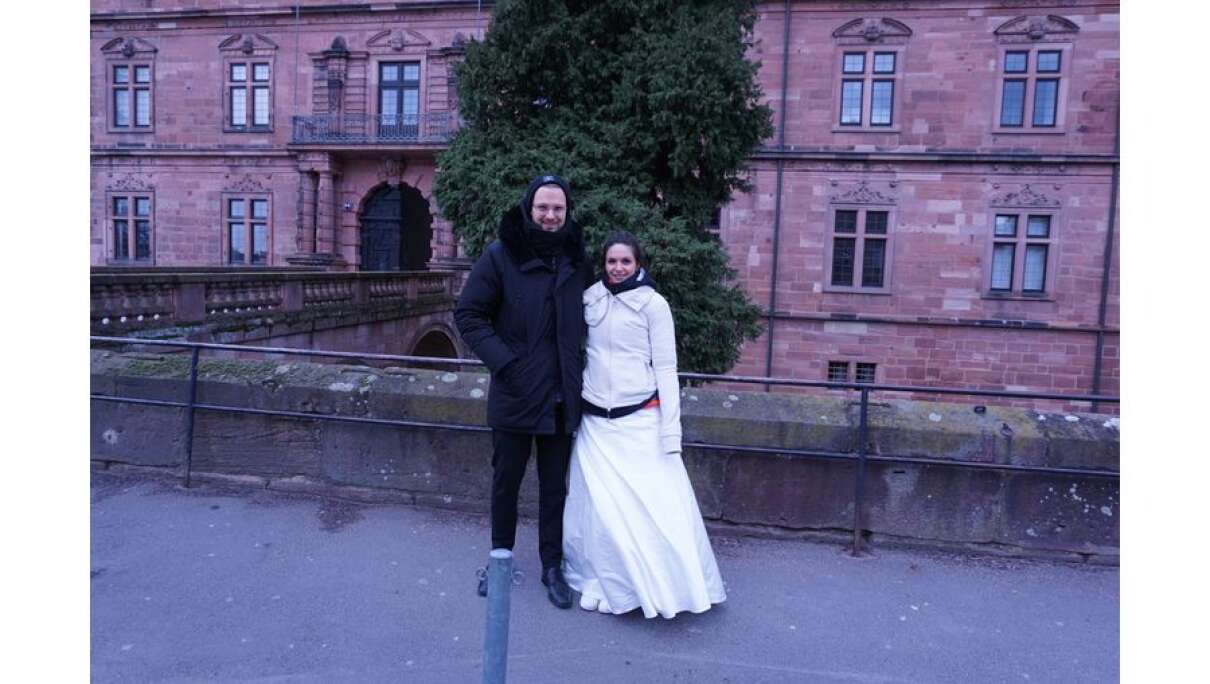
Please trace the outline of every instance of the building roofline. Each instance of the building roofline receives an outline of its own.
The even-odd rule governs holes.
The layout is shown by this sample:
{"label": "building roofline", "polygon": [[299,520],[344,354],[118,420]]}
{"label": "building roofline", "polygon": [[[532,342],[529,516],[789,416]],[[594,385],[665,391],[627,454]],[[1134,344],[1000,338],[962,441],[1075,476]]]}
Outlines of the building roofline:
{"label": "building roofline", "polygon": [[494,0],[427,0],[423,2],[412,2],[300,5],[285,5],[277,7],[248,8],[180,9],[101,12],[90,13],[90,23],[101,23],[118,21],[186,19],[221,17],[293,17],[296,13],[301,16],[333,14],[382,13],[404,11],[455,8],[490,8],[495,5]]}
{"label": "building roofline", "polygon": [[761,147],[750,155],[750,159],[766,161],[786,160],[827,161],[848,161],[927,162],[931,161],[948,162],[997,163],[1066,164],[1116,165],[1120,163],[1119,155],[1111,153],[1074,153],[1058,154],[1012,153],[938,150],[930,151],[888,151],[868,152],[843,150],[801,149],[790,146],[782,149],[775,147]]}

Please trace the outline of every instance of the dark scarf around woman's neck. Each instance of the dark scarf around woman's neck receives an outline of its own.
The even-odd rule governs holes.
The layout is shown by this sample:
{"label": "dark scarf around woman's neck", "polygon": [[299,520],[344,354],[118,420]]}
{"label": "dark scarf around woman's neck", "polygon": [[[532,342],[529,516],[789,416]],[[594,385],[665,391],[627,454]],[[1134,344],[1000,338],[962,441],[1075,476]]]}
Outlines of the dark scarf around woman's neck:
{"label": "dark scarf around woman's neck", "polygon": [[623,281],[616,284],[611,284],[608,278],[608,274],[602,275],[602,282],[609,291],[616,296],[623,292],[643,287],[650,287],[658,290],[655,283],[644,269],[640,268],[634,273]]}

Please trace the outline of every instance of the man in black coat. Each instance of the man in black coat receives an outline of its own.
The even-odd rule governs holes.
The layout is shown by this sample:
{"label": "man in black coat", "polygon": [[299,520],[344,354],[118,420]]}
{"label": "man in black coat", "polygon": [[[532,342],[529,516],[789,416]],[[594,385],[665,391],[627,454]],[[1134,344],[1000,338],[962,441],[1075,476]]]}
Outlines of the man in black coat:
{"label": "man in black coat", "polygon": [[[454,313],[459,333],[492,373],[487,412],[493,442],[491,520],[493,548],[514,548],[518,494],[532,446],[536,441],[539,484],[539,551],[543,568],[542,579],[552,604],[569,609],[572,596],[562,574],[562,522],[573,433],[579,424],[583,363],[583,344],[586,334],[581,295],[591,280],[591,267],[585,256],[581,231],[571,219],[572,204],[568,184],[559,176],[543,175],[532,180],[520,204],[507,211],[499,224],[499,239],[488,245],[468,276]],[[478,593],[486,596],[486,578],[480,577]]]}

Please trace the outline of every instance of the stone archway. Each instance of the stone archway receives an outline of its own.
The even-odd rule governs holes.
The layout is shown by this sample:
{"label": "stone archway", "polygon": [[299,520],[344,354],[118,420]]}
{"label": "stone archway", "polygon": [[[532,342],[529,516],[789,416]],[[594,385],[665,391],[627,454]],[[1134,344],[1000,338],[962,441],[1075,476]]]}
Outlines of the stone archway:
{"label": "stone archway", "polygon": [[[457,347],[447,332],[440,328],[434,328],[423,334],[407,355],[434,358],[459,358],[459,353]],[[444,364],[419,362],[412,364],[416,367],[440,370],[451,370],[452,368]]]}
{"label": "stone archway", "polygon": [[426,333],[417,341],[409,355],[416,356],[446,358],[458,358],[458,350],[452,339],[443,330],[435,329]]}
{"label": "stone archway", "polygon": [[425,270],[432,255],[432,215],[428,203],[417,189],[406,184],[382,184],[367,194],[359,214],[360,234],[360,255],[359,271],[373,271]]}

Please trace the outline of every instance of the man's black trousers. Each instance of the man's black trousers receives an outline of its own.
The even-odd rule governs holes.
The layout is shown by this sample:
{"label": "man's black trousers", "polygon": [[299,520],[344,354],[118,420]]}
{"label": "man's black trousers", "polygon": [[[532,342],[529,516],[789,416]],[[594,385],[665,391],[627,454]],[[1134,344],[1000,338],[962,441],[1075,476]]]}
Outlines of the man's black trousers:
{"label": "man's black trousers", "polygon": [[531,450],[531,446],[536,440],[539,484],[539,552],[543,568],[560,566],[562,559],[562,537],[564,505],[567,491],[567,475],[573,437],[565,434],[541,435],[493,430],[493,478],[491,510],[493,548],[514,548],[519,491]]}

